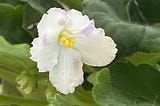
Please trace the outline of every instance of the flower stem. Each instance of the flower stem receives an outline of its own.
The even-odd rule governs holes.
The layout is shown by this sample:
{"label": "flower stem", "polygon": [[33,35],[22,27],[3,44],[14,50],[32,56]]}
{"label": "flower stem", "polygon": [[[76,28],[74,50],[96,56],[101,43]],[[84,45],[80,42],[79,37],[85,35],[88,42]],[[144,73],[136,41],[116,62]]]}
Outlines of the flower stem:
{"label": "flower stem", "polygon": [[69,10],[70,8],[62,2],[59,0],[56,1],[66,10]]}
{"label": "flower stem", "polygon": [[0,105],[8,105],[15,104],[25,106],[45,106],[49,103],[46,101],[41,101],[29,99],[23,98],[14,97],[10,96],[0,95]]}

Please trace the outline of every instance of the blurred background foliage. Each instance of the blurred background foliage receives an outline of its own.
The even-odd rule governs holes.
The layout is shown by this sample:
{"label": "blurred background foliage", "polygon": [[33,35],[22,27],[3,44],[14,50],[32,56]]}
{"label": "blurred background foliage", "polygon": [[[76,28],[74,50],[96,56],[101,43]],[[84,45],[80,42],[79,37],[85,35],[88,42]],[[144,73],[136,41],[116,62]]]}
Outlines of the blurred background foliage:
{"label": "blurred background foliage", "polygon": [[[160,106],[160,31],[160,0],[0,0],[0,72],[0,77],[2,80],[0,87],[0,105],[5,106],[47,106],[87,106]],[[36,67],[36,63],[32,62],[29,58],[30,57],[29,50],[31,42],[37,35],[37,29],[36,27],[43,14],[51,7],[57,7],[67,9],[76,9],[83,12],[83,14],[89,15],[90,19],[94,19],[97,27],[102,27],[105,31],[107,36],[112,37],[116,43],[119,51],[116,59],[109,66],[101,67],[92,67],[85,65],[83,68],[85,72],[85,80],[82,86],[77,88],[74,94],[63,95],[56,91],[54,87],[50,85],[48,78],[48,73],[38,73],[38,69]]]}

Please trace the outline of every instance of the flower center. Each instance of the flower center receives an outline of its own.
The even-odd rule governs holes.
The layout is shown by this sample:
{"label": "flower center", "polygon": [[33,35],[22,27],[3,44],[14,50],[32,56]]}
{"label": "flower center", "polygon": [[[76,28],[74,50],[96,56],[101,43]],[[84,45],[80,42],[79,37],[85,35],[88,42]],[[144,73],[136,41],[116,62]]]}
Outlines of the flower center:
{"label": "flower center", "polygon": [[59,41],[61,45],[62,43],[65,47],[69,47],[69,48],[73,47],[73,43],[74,44],[76,40],[74,36],[73,38],[73,35],[69,32],[65,30],[60,33]]}

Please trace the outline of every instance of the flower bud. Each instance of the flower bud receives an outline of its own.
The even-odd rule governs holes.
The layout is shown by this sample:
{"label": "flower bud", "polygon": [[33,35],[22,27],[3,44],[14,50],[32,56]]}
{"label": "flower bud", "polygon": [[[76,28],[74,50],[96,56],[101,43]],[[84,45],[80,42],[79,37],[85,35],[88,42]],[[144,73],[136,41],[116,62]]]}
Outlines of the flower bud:
{"label": "flower bud", "polygon": [[22,92],[26,93],[24,94],[29,94],[30,93],[35,89],[37,84],[36,83],[36,78],[32,75],[26,72],[22,72],[16,79],[16,81],[19,86],[20,90],[22,90]]}

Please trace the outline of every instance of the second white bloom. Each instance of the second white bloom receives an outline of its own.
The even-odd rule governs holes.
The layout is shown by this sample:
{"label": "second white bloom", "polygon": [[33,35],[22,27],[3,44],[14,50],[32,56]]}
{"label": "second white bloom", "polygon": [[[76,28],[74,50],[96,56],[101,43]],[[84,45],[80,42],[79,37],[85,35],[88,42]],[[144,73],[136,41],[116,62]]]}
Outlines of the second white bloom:
{"label": "second white bloom", "polygon": [[37,62],[37,67],[38,65],[39,72],[44,72],[49,71],[49,77],[52,84],[57,90],[64,94],[73,93],[76,87],[81,84],[83,83],[83,71],[82,69],[83,63],[93,66],[104,66],[108,64],[115,58],[115,54],[117,53],[116,45],[113,40],[109,37],[105,35],[104,30],[100,28],[95,28],[94,22],[93,20],[89,20],[88,16],[84,15],[84,16],[78,11],[73,9],[68,11],[63,10],[59,8],[52,8],[45,14],[44,14],[41,20],[38,24],[38,33],[39,37],[34,39],[32,43],[33,46],[30,51],[32,56],[31,55],[31,59]]}

